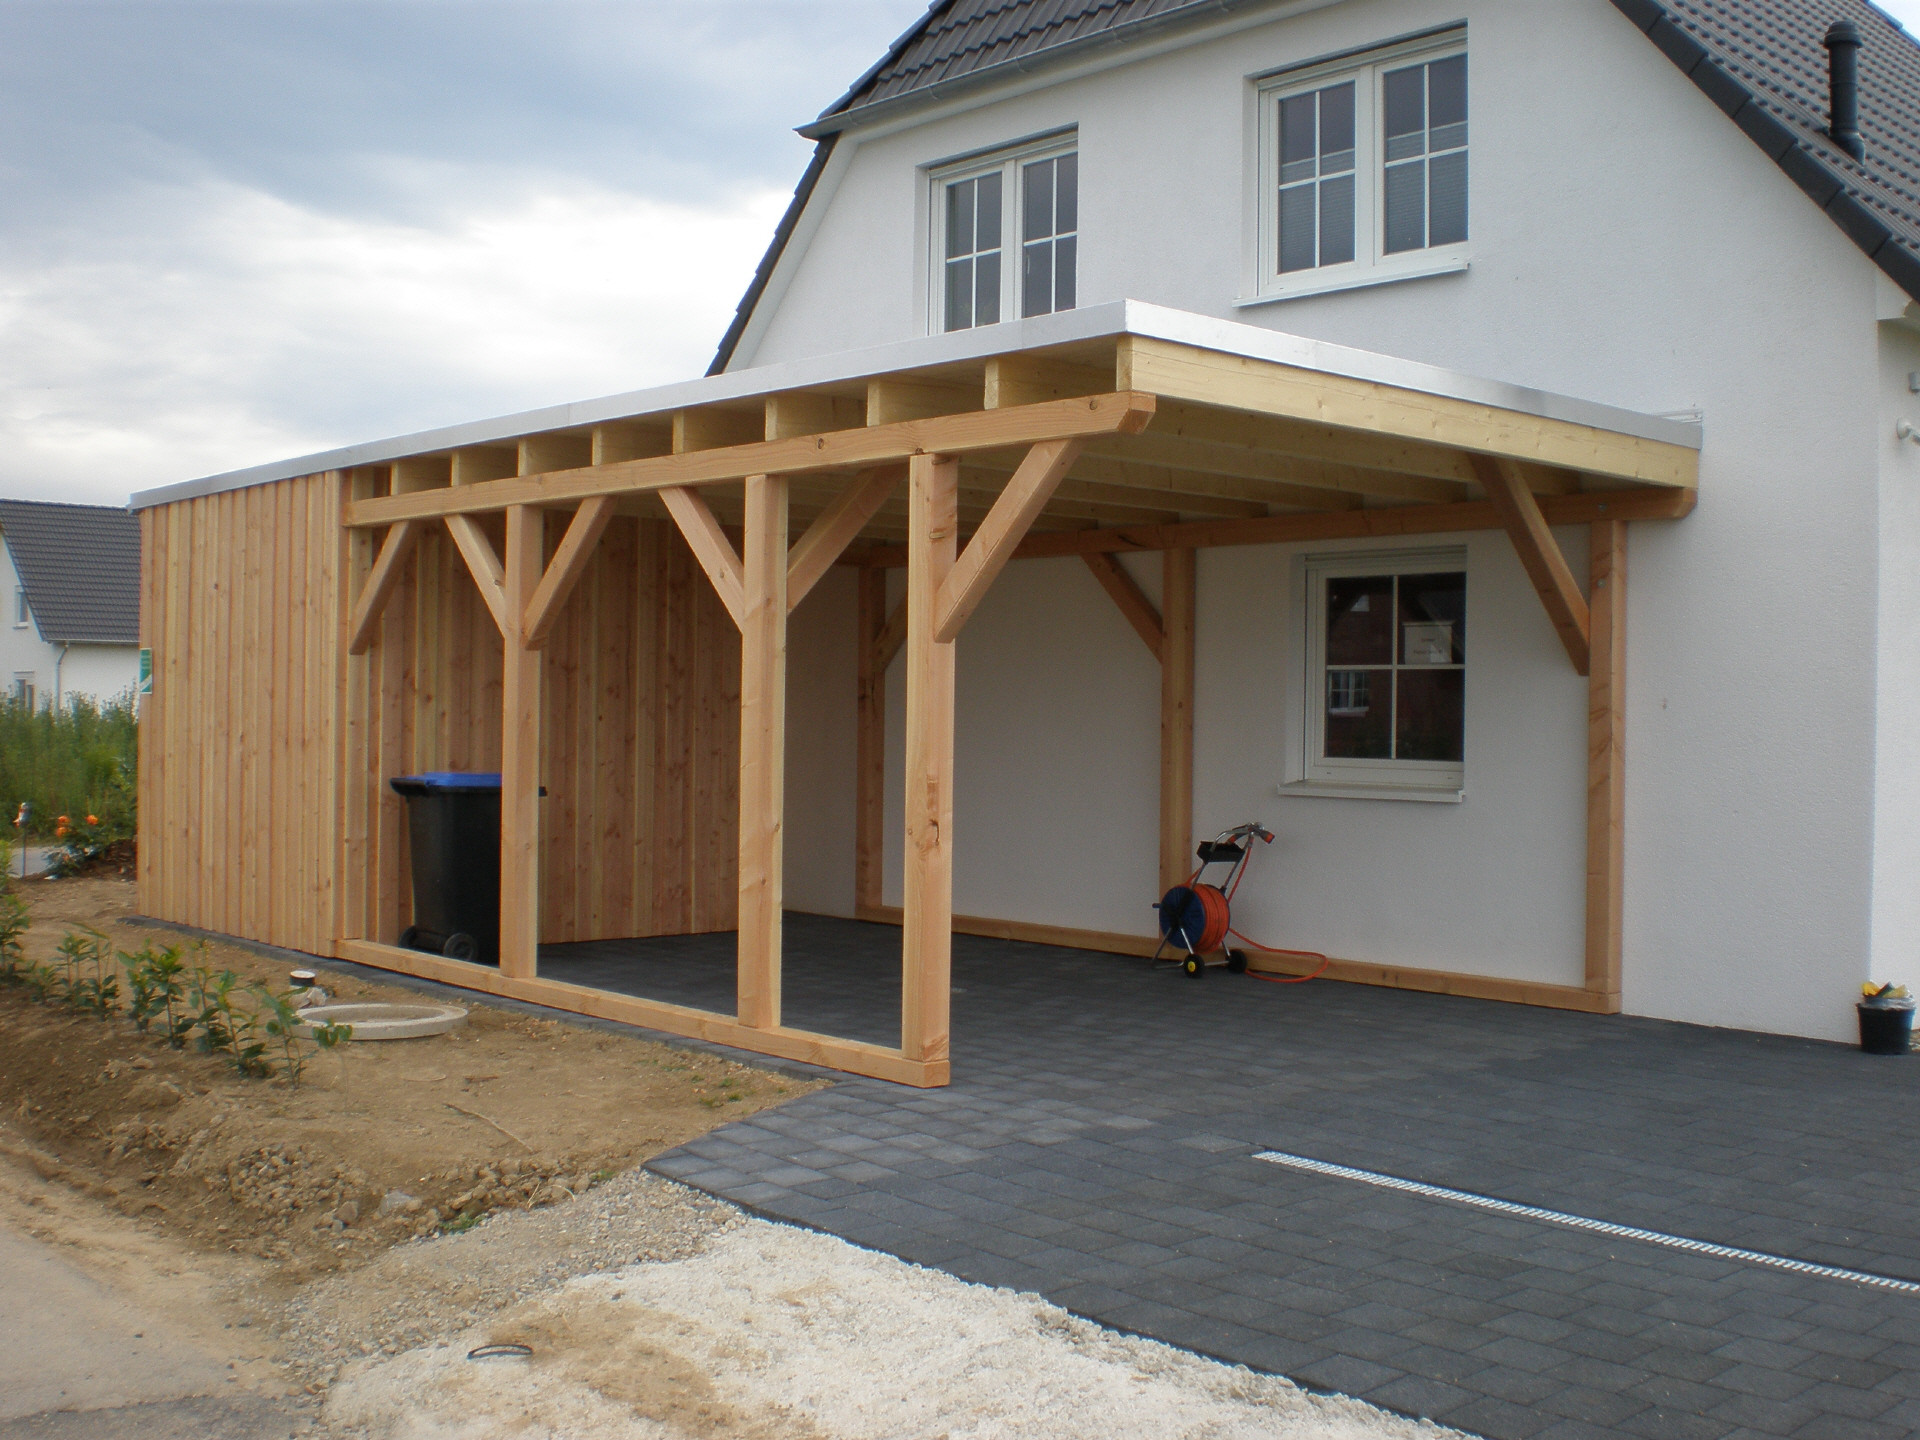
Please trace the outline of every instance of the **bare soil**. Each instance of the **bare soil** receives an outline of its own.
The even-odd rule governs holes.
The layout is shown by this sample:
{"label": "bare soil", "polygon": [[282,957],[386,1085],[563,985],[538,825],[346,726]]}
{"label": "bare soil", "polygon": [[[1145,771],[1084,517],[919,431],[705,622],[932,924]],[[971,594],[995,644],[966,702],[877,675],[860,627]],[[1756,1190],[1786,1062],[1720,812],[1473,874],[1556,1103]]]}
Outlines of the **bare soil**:
{"label": "bare soil", "polygon": [[[709,1055],[474,1004],[467,1025],[444,1036],[399,1042],[351,1043],[310,1060],[300,1085],[236,1075],[221,1058],[169,1048],[127,1022],[73,1014],[0,991],[0,1110],[22,1158],[127,1214],[155,1222],[192,1249],[268,1259],[273,1283],[292,1288],[322,1273],[364,1265],[401,1240],[470,1227],[491,1212],[563,1202],[713,1127],[818,1086]],[[134,906],[133,884],[123,879],[15,882],[31,907],[28,957],[47,959],[70,928],[91,925],[121,950],[194,942],[166,931],[125,923]],[[210,944],[190,952],[187,961],[284,989],[287,965],[233,945]],[[412,992],[323,972],[322,984],[338,999],[408,1001]]]}

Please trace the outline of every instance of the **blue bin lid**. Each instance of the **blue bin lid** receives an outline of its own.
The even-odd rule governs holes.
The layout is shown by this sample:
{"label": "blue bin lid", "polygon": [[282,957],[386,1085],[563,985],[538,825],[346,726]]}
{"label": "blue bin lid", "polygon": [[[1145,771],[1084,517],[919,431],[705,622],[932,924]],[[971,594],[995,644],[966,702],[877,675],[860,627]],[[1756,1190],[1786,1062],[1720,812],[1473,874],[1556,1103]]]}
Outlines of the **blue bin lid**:
{"label": "blue bin lid", "polygon": [[501,772],[462,772],[440,771],[390,779],[390,784],[398,793],[437,793],[494,792],[501,790]]}

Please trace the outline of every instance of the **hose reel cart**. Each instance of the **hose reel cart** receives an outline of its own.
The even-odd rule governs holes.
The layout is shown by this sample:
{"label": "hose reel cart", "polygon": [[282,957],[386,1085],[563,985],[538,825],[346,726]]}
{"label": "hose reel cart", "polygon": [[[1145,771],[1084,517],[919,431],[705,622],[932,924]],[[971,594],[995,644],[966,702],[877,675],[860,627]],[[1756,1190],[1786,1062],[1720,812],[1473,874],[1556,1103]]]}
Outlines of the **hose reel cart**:
{"label": "hose reel cart", "polygon": [[[1231,934],[1230,900],[1246,870],[1254,838],[1271,845],[1275,836],[1256,822],[1230,829],[1197,847],[1198,868],[1186,884],[1172,887],[1156,905],[1161,940],[1154,956],[1154,964],[1162,963],[1162,953],[1170,947],[1185,954],[1173,959],[1190,978],[1201,978],[1208,966],[1223,967],[1236,974],[1248,971],[1247,953],[1226,947]],[[1229,867],[1222,886],[1206,883],[1202,878],[1215,864]]]}

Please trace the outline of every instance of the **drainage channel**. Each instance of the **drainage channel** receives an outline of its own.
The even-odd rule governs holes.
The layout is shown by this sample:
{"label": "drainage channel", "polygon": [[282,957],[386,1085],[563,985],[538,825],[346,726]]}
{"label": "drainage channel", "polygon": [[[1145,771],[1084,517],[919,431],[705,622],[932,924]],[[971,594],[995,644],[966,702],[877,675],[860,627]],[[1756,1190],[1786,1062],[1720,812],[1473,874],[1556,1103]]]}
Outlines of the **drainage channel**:
{"label": "drainage channel", "polygon": [[1297,1171],[1362,1183],[1425,1198],[1460,1204],[1484,1210],[1681,1251],[1908,1294],[1920,1294],[1920,1282],[1837,1267],[1618,1224],[1275,1151],[1257,1152],[1253,1158]]}

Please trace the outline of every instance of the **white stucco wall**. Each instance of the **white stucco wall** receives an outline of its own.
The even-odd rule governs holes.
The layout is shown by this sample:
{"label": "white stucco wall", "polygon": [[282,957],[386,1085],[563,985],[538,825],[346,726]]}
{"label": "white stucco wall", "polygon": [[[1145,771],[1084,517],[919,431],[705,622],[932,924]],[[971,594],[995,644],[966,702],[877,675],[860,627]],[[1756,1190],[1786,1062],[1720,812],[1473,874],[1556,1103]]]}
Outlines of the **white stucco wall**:
{"label": "white stucco wall", "polygon": [[37,624],[16,625],[16,596],[20,583],[4,540],[0,537],[0,694],[12,695],[16,675],[33,674],[37,703],[43,707],[54,703],[57,691],[63,697],[82,695],[101,703],[129,693],[137,680],[138,648],[133,646],[77,645],[65,648],[42,639]]}
{"label": "white stucco wall", "polygon": [[[792,255],[747,364],[882,343],[924,330],[922,165],[1070,123],[1080,132],[1083,303],[1135,297],[1657,413],[1699,408],[1706,427],[1699,511],[1684,522],[1632,527],[1628,602],[1626,1008],[1643,1014],[1845,1039],[1858,980],[1909,942],[1920,906],[1875,880],[1876,795],[1883,861],[1912,875],[1913,835],[1888,809],[1920,795],[1920,779],[1889,763],[1888,725],[1920,689],[1875,608],[1916,599],[1881,577],[1882,559],[1906,564],[1920,528],[1892,471],[1920,467],[1920,448],[1894,457],[1880,435],[1889,387],[1920,359],[1890,358],[1875,330],[1876,271],[1846,238],[1606,0],[1349,1],[841,147],[841,172],[808,244]],[[1214,550],[1201,558],[1196,832],[1258,817],[1282,834],[1242,891],[1239,914],[1252,934],[1359,959],[1577,984],[1580,978],[1585,696],[1504,539],[1471,538],[1467,798],[1460,806],[1279,797],[1275,790],[1291,722],[1283,687],[1300,639],[1287,549]],[[1077,561],[1012,566],[960,641],[956,907],[965,912],[1118,930],[1145,928],[1153,882],[1156,687],[1149,659]],[[1469,24],[1473,137],[1471,272],[1241,309],[1247,76],[1465,17]],[[1584,535],[1562,536],[1584,574]]]}

